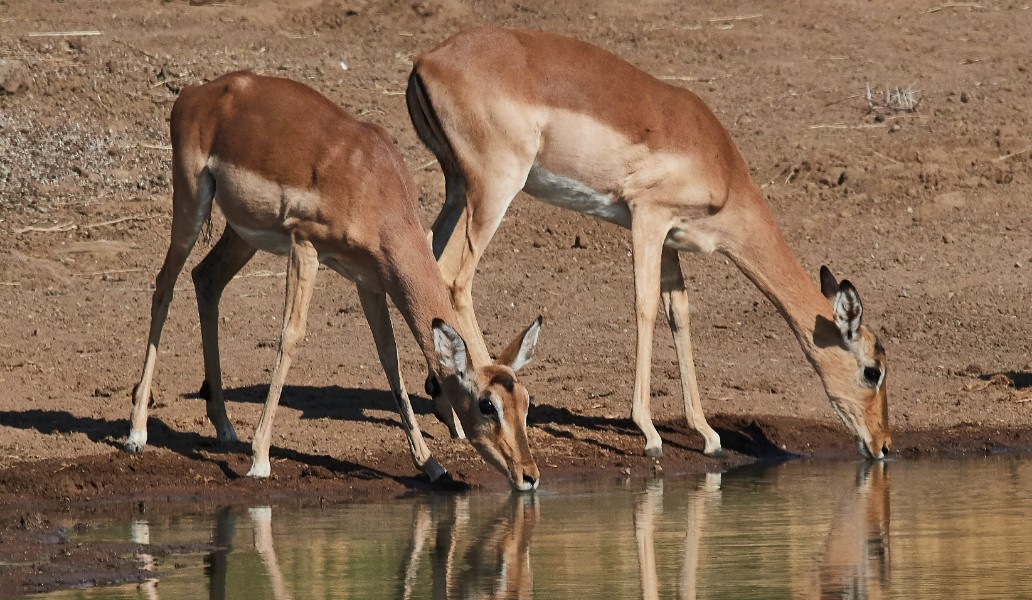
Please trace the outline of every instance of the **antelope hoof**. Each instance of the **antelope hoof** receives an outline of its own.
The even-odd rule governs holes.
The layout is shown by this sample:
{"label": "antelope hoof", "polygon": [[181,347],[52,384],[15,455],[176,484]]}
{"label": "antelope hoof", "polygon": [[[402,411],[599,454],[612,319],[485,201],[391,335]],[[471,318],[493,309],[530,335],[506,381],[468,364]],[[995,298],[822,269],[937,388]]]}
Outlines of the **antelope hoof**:
{"label": "antelope hoof", "polygon": [[222,445],[227,445],[235,443],[238,441],[237,435],[232,425],[227,423],[226,426],[217,432],[217,442]]}
{"label": "antelope hoof", "polygon": [[259,479],[267,479],[271,474],[271,465],[269,461],[256,461],[253,462],[251,469],[247,472],[246,476]]}
{"label": "antelope hoof", "polygon": [[711,458],[718,459],[723,459],[728,458],[728,454],[722,447],[718,447],[715,451],[704,451],[704,455]]}
{"label": "antelope hoof", "polygon": [[141,453],[146,445],[147,439],[146,431],[131,431],[128,438],[123,447],[125,451],[132,453]]}
{"label": "antelope hoof", "polygon": [[435,459],[431,457],[427,461],[421,468],[421,470],[428,478],[432,482],[436,482],[442,477],[447,474],[447,470],[438,463]]}
{"label": "antelope hoof", "polygon": [[655,447],[646,447],[645,452],[646,457],[658,458],[663,458],[663,451],[662,446],[657,446]]}

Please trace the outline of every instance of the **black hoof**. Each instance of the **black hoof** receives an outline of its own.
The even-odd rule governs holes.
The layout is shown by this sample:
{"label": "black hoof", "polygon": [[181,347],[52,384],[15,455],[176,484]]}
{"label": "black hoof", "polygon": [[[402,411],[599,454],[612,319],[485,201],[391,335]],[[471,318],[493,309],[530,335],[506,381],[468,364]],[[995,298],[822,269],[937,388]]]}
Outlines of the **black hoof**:
{"label": "black hoof", "polygon": [[661,447],[656,448],[646,448],[645,455],[652,458],[663,458],[663,451]]}

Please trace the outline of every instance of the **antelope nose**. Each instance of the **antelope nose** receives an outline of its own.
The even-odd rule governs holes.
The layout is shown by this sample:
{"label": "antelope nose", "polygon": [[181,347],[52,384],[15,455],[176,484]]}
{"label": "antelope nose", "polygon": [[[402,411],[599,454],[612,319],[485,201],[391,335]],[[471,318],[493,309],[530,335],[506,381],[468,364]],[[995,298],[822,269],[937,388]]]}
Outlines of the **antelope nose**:
{"label": "antelope nose", "polygon": [[888,442],[884,443],[882,448],[883,456],[887,456],[890,451],[890,447]]}
{"label": "antelope nose", "polygon": [[537,488],[538,484],[538,480],[531,476],[527,474],[522,474],[522,480],[525,485],[524,489],[528,490],[532,490]]}

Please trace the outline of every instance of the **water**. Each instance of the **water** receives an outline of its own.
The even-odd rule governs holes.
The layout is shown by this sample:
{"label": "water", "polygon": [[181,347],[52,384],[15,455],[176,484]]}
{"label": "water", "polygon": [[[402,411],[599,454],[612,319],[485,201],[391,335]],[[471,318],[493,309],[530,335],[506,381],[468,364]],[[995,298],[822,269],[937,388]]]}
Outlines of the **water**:
{"label": "water", "polygon": [[995,456],[987,459],[898,461],[883,464],[799,461],[696,478],[553,487],[530,497],[482,494],[421,497],[411,501],[305,510],[268,508],[224,509],[214,514],[100,525],[81,538],[191,545],[212,542],[217,550],[156,557],[138,555],[159,579],[140,585],[69,591],[39,596],[50,599],[229,598],[233,599],[412,598],[897,598],[1032,598],[1032,546],[1028,538],[1032,508],[1032,459]]}

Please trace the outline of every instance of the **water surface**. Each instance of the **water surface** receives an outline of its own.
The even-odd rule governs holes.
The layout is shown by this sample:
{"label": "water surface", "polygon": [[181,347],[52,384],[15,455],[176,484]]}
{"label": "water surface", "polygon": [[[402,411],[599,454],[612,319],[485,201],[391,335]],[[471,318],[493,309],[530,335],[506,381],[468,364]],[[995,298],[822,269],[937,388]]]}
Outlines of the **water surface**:
{"label": "water surface", "polygon": [[54,599],[201,598],[221,599],[422,598],[982,598],[1032,598],[1032,460],[1013,456],[979,459],[869,463],[800,461],[685,479],[632,480],[610,485],[559,485],[530,496],[475,494],[419,497],[413,500],[320,509],[225,508],[213,514],[102,524],[79,536],[85,538],[188,545],[211,541],[214,551],[158,557],[138,555],[157,578],[141,585],[59,592],[38,597]]}

